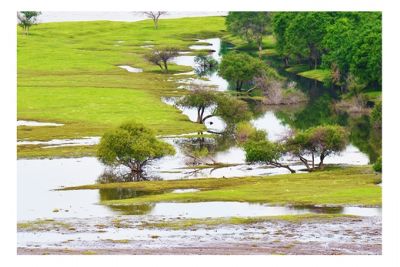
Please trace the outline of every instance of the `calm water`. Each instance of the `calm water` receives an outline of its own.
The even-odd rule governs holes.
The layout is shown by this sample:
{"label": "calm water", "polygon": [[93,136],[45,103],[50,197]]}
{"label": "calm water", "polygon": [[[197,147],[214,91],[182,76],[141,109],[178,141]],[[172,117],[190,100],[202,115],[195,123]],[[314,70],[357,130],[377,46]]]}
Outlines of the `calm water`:
{"label": "calm water", "polygon": [[[314,207],[273,207],[265,205],[234,202],[184,203],[161,203],[128,207],[108,207],[96,204],[103,200],[129,198],[144,194],[133,190],[93,190],[71,191],[52,191],[52,189],[69,186],[95,183],[104,171],[104,166],[94,158],[86,158],[73,159],[52,159],[18,160],[18,220],[29,220],[39,218],[58,218],[75,217],[80,218],[108,216],[118,214],[146,214],[158,216],[210,217],[227,216],[260,216],[294,214],[322,211]],[[364,117],[354,118],[341,114],[335,114],[327,107],[332,100],[332,95],[323,94],[322,84],[302,82],[289,77],[290,81],[295,81],[302,90],[309,90],[309,94],[315,96],[315,100],[302,107],[291,107],[272,109],[259,108],[256,104],[252,107],[255,117],[251,122],[256,128],[266,130],[270,139],[276,141],[282,138],[291,129],[303,129],[324,123],[337,123],[347,127],[351,133],[351,143],[343,153],[326,158],[326,163],[361,165],[368,164],[376,154],[376,149],[380,147],[380,136],[371,129],[368,119]],[[204,177],[234,177],[260,175],[268,175],[288,173],[286,169],[245,164],[245,152],[228,138],[208,139],[205,134],[203,138],[189,140],[182,138],[165,138],[164,140],[176,147],[177,154],[154,161],[146,170],[148,176],[159,179],[186,179]],[[198,170],[190,167],[192,163],[188,155],[200,147],[207,147],[210,153],[209,164],[213,160],[223,163],[237,164],[239,165],[215,169],[209,168]],[[223,43],[217,38],[198,41],[210,43],[207,45],[196,45],[189,48],[194,50],[207,49],[214,50],[211,54],[217,61],[221,60]],[[328,212],[368,216],[379,216],[381,211],[377,209],[348,207],[338,209],[322,210]],[[74,140],[52,140],[45,144],[50,146],[61,145],[76,145],[82,143],[97,144],[98,136],[90,139]],[[202,81],[222,91],[228,89],[228,83],[215,73],[206,77],[209,81]],[[225,127],[225,123],[220,118],[211,118],[206,126],[212,131],[222,131]],[[174,60],[178,64],[195,67],[194,56],[182,55]],[[294,169],[299,170],[304,167],[291,158],[284,158]],[[194,109],[181,109],[194,122],[197,115]],[[201,81],[195,78],[186,78],[182,75],[182,84],[185,80]],[[167,104],[174,104],[172,99],[163,99]],[[76,20],[81,20],[84,16],[79,17],[77,13]],[[186,192],[174,192],[180,194]]]}

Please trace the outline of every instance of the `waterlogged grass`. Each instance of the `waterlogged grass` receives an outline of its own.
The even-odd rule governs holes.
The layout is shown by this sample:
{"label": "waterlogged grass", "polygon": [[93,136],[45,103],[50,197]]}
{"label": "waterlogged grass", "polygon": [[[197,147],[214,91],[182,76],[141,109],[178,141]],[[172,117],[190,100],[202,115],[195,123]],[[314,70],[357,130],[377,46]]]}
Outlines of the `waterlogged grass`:
{"label": "waterlogged grass", "polygon": [[144,223],[140,226],[147,228],[165,228],[175,230],[181,230],[193,228],[197,228],[202,227],[211,228],[223,225],[246,225],[267,222],[285,221],[286,222],[296,223],[314,221],[319,221],[336,220],[344,218],[357,218],[356,216],[335,214],[304,214],[300,215],[293,215],[273,216],[251,217],[237,217],[205,219],[184,219],[168,221]]}
{"label": "waterlogged grass", "polygon": [[[135,198],[106,201],[101,203],[107,205],[135,205],[158,202],[190,202],[213,201],[233,201],[267,203],[279,205],[327,205],[331,204],[340,205],[380,206],[382,202],[381,195],[381,187],[375,185],[381,181],[381,175],[375,174],[370,166],[360,167],[331,167],[324,171],[301,174],[293,174],[258,177],[253,177],[209,179],[200,179],[165,181],[134,182],[128,183],[98,184],[65,188],[61,190],[116,188],[129,188],[147,191],[163,191],[163,194],[148,195]],[[183,193],[172,193],[167,191],[174,189],[188,189],[195,188],[202,191]]]}
{"label": "waterlogged grass", "polygon": [[95,156],[97,147],[95,146],[71,146],[48,148],[49,147],[44,148],[43,146],[37,145],[17,145],[17,154],[18,158],[56,158],[60,157],[67,158],[76,158],[86,156]]}
{"label": "waterlogged grass", "polygon": [[52,219],[38,219],[38,220],[23,222],[18,223],[17,226],[18,231],[33,231],[37,232],[42,231],[46,231],[44,232],[51,231],[68,230],[72,231],[76,229],[70,224],[61,221],[57,221]]}
{"label": "waterlogged grass", "polygon": [[[141,46],[151,44],[157,46],[168,45],[187,50],[189,46],[195,43],[196,39],[221,36],[225,33],[224,17],[205,17],[201,18],[164,19],[156,32],[151,21],[129,22],[116,22],[104,21],[45,23],[37,25],[27,37],[18,28],[17,65],[18,78],[17,82],[18,102],[17,119],[65,123],[60,127],[18,127],[18,139],[39,140],[48,140],[56,138],[77,138],[87,136],[100,136],[107,130],[127,120],[135,120],[143,123],[152,128],[160,135],[188,133],[203,130],[202,126],[191,122],[176,109],[161,102],[161,96],[183,95],[172,78],[175,72],[190,71],[190,67],[170,65],[170,74],[162,74],[158,67],[150,64],[144,58],[144,54],[150,50]],[[44,156],[50,154],[43,149],[43,154],[33,147],[35,151],[30,153],[28,148],[19,149],[19,156]],[[117,65],[128,65],[143,69],[143,73],[129,73]],[[62,150],[49,150],[55,155],[64,155]]]}

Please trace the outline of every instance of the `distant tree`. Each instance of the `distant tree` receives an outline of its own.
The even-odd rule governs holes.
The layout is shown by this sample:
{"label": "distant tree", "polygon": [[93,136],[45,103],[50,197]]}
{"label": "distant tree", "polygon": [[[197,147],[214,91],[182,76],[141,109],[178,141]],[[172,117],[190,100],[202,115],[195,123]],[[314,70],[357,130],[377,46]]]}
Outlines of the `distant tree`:
{"label": "distant tree", "polygon": [[[318,167],[319,169],[323,169],[324,159],[329,155],[343,151],[348,143],[348,135],[346,131],[343,127],[336,125],[328,125],[324,126],[317,126],[297,133],[288,139],[286,143],[286,150],[299,158],[309,171],[315,169],[315,157],[319,157],[320,161]],[[309,155],[311,156],[311,167],[309,160],[305,157]]]}
{"label": "distant tree", "polygon": [[160,67],[161,70],[167,73],[168,73],[168,62],[177,56],[178,56],[178,49],[173,47],[164,47],[162,48],[157,48],[146,54],[145,57],[149,62],[156,65]]}
{"label": "distant tree", "polygon": [[147,11],[142,13],[147,16],[147,17],[153,20],[155,30],[156,29],[158,29],[158,24],[159,18],[163,15],[167,14],[167,12],[165,11]]}
{"label": "distant tree", "polygon": [[105,133],[102,137],[97,152],[97,157],[103,164],[114,167],[121,165],[128,167],[130,170],[129,176],[131,180],[138,180],[145,179],[142,174],[144,166],[149,163],[149,161],[169,155],[174,155],[175,153],[173,146],[157,139],[153,131],[138,123],[132,122],[121,124],[118,128]]}
{"label": "distant tree", "polygon": [[41,13],[42,12],[32,11],[19,11],[21,12],[17,12],[18,25],[23,29],[25,34],[28,35],[30,27],[36,24],[37,24],[37,18]]}
{"label": "distant tree", "polygon": [[[218,101],[218,97],[216,92],[210,88],[202,86],[196,85],[192,85],[192,87],[188,94],[184,96],[179,100],[175,103],[178,106],[190,108],[197,108],[197,123],[203,124],[206,120],[214,116]],[[205,109],[213,107],[214,109],[212,113],[206,116],[205,115]]]}
{"label": "distant tree", "polygon": [[245,53],[232,52],[224,56],[220,64],[218,72],[220,76],[229,81],[233,81],[235,84],[235,88],[238,92],[241,90],[245,82],[249,82],[256,76],[260,74],[266,66],[264,65],[262,61],[249,55]]}
{"label": "distant tree", "polygon": [[227,30],[245,40],[249,43],[256,43],[259,51],[259,57],[261,57],[263,36],[267,34],[269,31],[268,27],[270,23],[270,17],[269,12],[230,12],[226,18]]}
{"label": "distant tree", "polygon": [[208,75],[212,73],[216,70],[218,66],[218,62],[212,56],[205,54],[199,54],[199,55],[195,57],[194,61],[196,65],[194,72],[200,77],[202,77]]}
{"label": "distant tree", "polygon": [[253,163],[262,163],[270,165],[277,167],[282,167],[288,169],[292,174],[296,172],[287,164],[279,162],[280,158],[286,153],[284,145],[276,143],[271,142],[265,139],[263,140],[254,140],[250,139],[249,141],[244,144],[244,148],[246,155],[246,162]]}
{"label": "distant tree", "polygon": [[[203,86],[197,85],[193,85],[189,93],[181,98],[176,104],[178,106],[192,108],[196,108],[198,117],[197,118],[197,123],[204,123],[208,119],[217,116],[221,117],[225,122],[229,124],[233,124],[250,118],[250,114],[247,105],[247,103],[229,95],[223,93],[217,92],[210,88]],[[205,116],[205,112],[208,107],[210,109],[210,113]]]}

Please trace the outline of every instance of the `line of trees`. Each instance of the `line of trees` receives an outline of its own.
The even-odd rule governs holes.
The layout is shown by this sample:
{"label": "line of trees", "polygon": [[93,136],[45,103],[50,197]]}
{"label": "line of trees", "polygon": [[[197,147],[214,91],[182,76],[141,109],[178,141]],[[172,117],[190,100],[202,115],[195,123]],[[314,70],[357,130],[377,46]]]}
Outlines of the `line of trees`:
{"label": "line of trees", "polygon": [[382,46],[381,40],[382,36],[381,13],[377,12],[279,12],[272,15],[272,22],[273,32],[276,39],[276,50],[283,59],[286,67],[292,62],[309,64],[310,68],[326,68],[331,70],[331,82],[340,85],[343,89],[372,87],[377,88],[381,87],[382,66],[381,62]]}

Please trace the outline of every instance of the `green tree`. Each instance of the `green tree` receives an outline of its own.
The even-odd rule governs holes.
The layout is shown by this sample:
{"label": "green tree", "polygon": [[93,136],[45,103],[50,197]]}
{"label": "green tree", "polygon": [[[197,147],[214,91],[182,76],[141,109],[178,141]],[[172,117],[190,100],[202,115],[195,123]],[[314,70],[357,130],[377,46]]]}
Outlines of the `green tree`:
{"label": "green tree", "polygon": [[283,58],[285,67],[289,66],[289,62],[290,52],[286,43],[286,30],[297,13],[295,12],[276,12],[278,13],[273,13],[272,19],[273,31],[274,36],[276,40],[276,50],[281,57]]}
{"label": "green tree", "polygon": [[287,49],[293,55],[301,59],[307,58],[309,62],[310,67],[317,68],[321,61],[323,50],[322,42],[328,25],[332,22],[333,17],[332,13],[326,12],[298,12],[291,20],[285,32],[285,40]]}
{"label": "green tree", "polygon": [[[307,129],[307,130],[297,132],[296,134],[288,139],[286,143],[286,147],[287,151],[298,157],[301,160],[308,170],[315,169],[315,157],[319,157],[320,161],[318,167],[319,169],[323,169],[324,159],[331,154],[338,153],[344,150],[348,143],[348,135],[346,131],[342,126],[334,125],[326,125],[324,126],[319,126]],[[311,155],[311,167],[306,157],[307,155]]]}
{"label": "green tree", "polygon": [[249,82],[256,76],[260,74],[266,67],[262,61],[249,55],[245,53],[232,52],[223,57],[219,67],[219,75],[225,79],[229,81],[233,81],[235,84],[235,89],[240,92],[245,82]]}
{"label": "green tree", "polygon": [[211,74],[217,70],[218,66],[218,62],[210,55],[202,53],[195,57],[194,61],[196,65],[194,72],[200,77],[202,77]]}
{"label": "green tree", "polygon": [[25,34],[28,35],[30,27],[37,24],[37,18],[41,13],[42,12],[32,11],[19,11],[21,12],[17,12],[18,25],[23,29]]}
{"label": "green tree", "polygon": [[168,62],[172,60],[174,58],[179,55],[178,50],[177,48],[173,47],[164,47],[160,48],[157,48],[146,54],[145,57],[149,62],[160,67],[161,70],[167,73],[168,73]]}
{"label": "green tree", "polygon": [[249,141],[244,144],[244,148],[246,155],[246,162],[251,163],[262,163],[270,165],[277,167],[282,167],[288,169],[292,173],[296,173],[289,165],[279,162],[280,158],[286,153],[285,148],[282,144],[274,143],[267,140],[266,139],[262,140],[254,140],[250,139]]}
{"label": "green tree", "polygon": [[[209,88],[202,86],[198,86],[191,89],[189,93],[176,102],[177,106],[197,109],[197,123],[203,124],[208,119],[217,116],[221,117],[227,124],[234,124],[241,121],[249,119],[251,115],[247,107],[247,103],[232,96],[219,92],[217,92]],[[205,112],[208,107],[210,109],[210,113],[205,116]]]}
{"label": "green tree", "polygon": [[268,26],[270,25],[270,17],[269,12],[230,12],[226,18],[226,24],[228,31],[236,35],[245,40],[249,43],[256,43],[259,51],[259,55],[261,58],[263,36],[269,32]]}
{"label": "green tree", "polygon": [[[193,108],[197,108],[197,123],[203,124],[206,120],[216,115],[216,108],[218,103],[218,99],[217,92],[209,88],[198,86],[194,86],[189,92],[188,94],[184,96],[176,102],[176,105],[180,107]],[[209,115],[205,116],[205,112],[207,108],[210,108],[213,107],[213,111]]]}
{"label": "green tree", "polygon": [[97,152],[98,159],[104,164],[112,167],[116,167],[120,165],[127,166],[130,170],[129,177],[133,180],[145,179],[143,176],[143,167],[150,162],[149,161],[169,155],[174,155],[175,153],[173,146],[157,139],[153,131],[138,123],[132,122],[121,124],[118,128],[105,133],[102,137]]}

